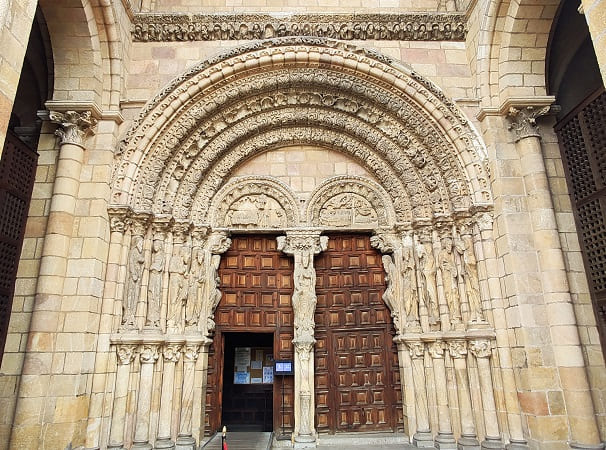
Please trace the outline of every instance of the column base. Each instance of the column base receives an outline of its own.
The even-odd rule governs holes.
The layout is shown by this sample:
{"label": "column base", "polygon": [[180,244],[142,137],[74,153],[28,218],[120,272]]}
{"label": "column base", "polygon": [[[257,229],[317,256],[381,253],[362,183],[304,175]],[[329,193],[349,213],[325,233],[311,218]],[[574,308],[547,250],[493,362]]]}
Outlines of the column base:
{"label": "column base", "polygon": [[177,437],[176,444],[176,450],[196,450],[196,440],[190,435],[180,435]]}
{"label": "column base", "polygon": [[417,431],[413,437],[413,445],[419,448],[433,448],[434,444],[433,437],[430,431]]}
{"label": "column base", "polygon": [[572,442],[570,443],[570,447],[571,449],[596,450],[600,450],[605,448],[605,444],[604,443],[596,444],[582,444],[580,443]]}
{"label": "column base", "polygon": [[503,449],[504,445],[501,439],[500,438],[496,438],[486,437],[486,438],[481,444],[481,448],[482,450],[487,449],[485,450],[496,449]]}
{"label": "column base", "polygon": [[134,442],[132,448],[134,450],[134,449],[141,450],[153,450],[153,448],[151,444],[149,444],[149,442],[145,441],[147,442]]}
{"label": "column base", "polygon": [[479,441],[477,440],[475,436],[463,436],[457,441],[457,450],[479,450],[481,449]]}
{"label": "column base", "polygon": [[438,434],[435,439],[434,444],[437,449],[457,449],[457,443],[452,433],[442,433],[438,432]]}
{"label": "column base", "polygon": [[108,450],[125,450],[123,443],[119,443],[115,444],[108,444],[107,449]]}
{"label": "column base", "polygon": [[529,448],[527,441],[523,440],[510,439],[510,443],[504,447],[508,450],[528,450]]}
{"label": "column base", "polygon": [[161,450],[159,449],[166,450],[174,450],[175,448],[175,443],[169,438],[160,438],[155,441],[155,443],[154,450]]}
{"label": "column base", "polygon": [[311,435],[299,435],[294,438],[294,443],[293,447],[298,449],[305,448],[315,448],[316,446],[316,440],[315,436]]}

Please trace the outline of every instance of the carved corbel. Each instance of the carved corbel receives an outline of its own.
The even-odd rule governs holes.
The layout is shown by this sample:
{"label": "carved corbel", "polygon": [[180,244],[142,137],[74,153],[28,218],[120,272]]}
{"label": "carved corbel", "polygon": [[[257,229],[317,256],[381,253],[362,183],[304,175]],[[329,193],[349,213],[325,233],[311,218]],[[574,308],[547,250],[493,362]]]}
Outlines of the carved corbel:
{"label": "carved corbel", "polygon": [[60,145],[71,144],[84,148],[83,144],[85,139],[89,134],[93,134],[93,129],[97,123],[96,119],[92,117],[91,111],[68,111],[62,112],[54,111],[50,111],[49,117],[51,121],[59,126],[54,134],[60,138]]}

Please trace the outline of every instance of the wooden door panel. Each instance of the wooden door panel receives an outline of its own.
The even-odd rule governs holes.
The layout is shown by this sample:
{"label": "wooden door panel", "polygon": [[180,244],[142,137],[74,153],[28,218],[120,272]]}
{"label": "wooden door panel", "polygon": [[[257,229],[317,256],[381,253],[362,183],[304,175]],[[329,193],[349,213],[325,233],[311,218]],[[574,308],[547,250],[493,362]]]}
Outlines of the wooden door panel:
{"label": "wooden door panel", "polygon": [[[232,246],[222,257],[219,269],[220,285],[222,296],[215,313],[216,331],[215,337],[209,351],[208,384],[206,398],[206,433],[212,433],[220,429],[221,423],[223,352],[221,345],[221,334],[227,332],[274,332],[274,359],[293,359],[293,316],[291,302],[293,279],[293,263],[291,258],[278,251],[275,236],[237,236],[232,238]],[[294,419],[293,377],[285,377],[285,409],[284,424],[287,431],[292,430]],[[274,430],[282,426],[281,416],[282,380],[279,376],[274,382],[273,394]]]}
{"label": "wooden door panel", "polygon": [[371,247],[368,236],[330,236],[328,249],[317,257],[315,263],[317,275],[316,340],[315,356],[316,370],[316,425],[318,432],[395,430],[402,423],[401,404],[400,384],[397,354],[392,340],[394,332],[389,311],[382,299],[385,284],[380,255]]}

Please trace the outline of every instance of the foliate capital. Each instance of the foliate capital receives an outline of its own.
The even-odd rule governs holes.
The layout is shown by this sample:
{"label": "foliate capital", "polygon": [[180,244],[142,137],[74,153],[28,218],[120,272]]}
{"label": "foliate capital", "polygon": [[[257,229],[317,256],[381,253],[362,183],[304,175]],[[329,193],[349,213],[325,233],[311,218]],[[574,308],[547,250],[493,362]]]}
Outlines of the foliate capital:
{"label": "foliate capital", "polygon": [[142,364],[154,364],[158,360],[159,356],[159,344],[155,343],[146,343],[141,346],[140,355],[140,359]]}
{"label": "foliate capital", "polygon": [[425,347],[425,343],[420,341],[407,341],[406,343],[409,349],[410,355],[412,359],[422,359],[424,356]]}
{"label": "foliate capital", "polygon": [[491,347],[491,341],[488,339],[475,339],[470,341],[469,345],[469,349],[473,355],[477,358],[489,358],[492,352]]}
{"label": "foliate capital", "polygon": [[127,365],[132,363],[134,359],[137,346],[136,344],[119,344],[116,348],[118,359],[118,363],[121,365]]}
{"label": "foliate capital", "polygon": [[511,106],[507,112],[507,117],[509,121],[509,130],[513,132],[515,137],[515,142],[528,137],[541,137],[536,119],[549,113],[551,106],[531,106],[517,107]]}
{"label": "foliate capital", "polygon": [[328,243],[328,237],[320,235],[321,231],[311,230],[298,230],[287,232],[286,236],[281,236],[277,237],[277,249],[287,254],[293,255],[297,253],[304,254],[317,254],[327,249]]}
{"label": "foliate capital", "polygon": [[454,359],[464,359],[467,354],[467,342],[463,339],[452,340],[448,341],[448,349],[450,356]]}
{"label": "foliate capital", "polygon": [[163,356],[165,362],[171,362],[175,363],[179,360],[181,352],[181,344],[167,343],[163,349]]}
{"label": "foliate capital", "polygon": [[55,133],[60,139],[60,145],[67,144],[74,144],[83,147],[84,140],[89,134],[93,134],[93,127],[97,124],[97,120],[92,115],[91,111],[85,111],[79,112],[74,110],[62,112],[54,111],[50,111],[49,115],[51,122],[55,123],[59,125]]}

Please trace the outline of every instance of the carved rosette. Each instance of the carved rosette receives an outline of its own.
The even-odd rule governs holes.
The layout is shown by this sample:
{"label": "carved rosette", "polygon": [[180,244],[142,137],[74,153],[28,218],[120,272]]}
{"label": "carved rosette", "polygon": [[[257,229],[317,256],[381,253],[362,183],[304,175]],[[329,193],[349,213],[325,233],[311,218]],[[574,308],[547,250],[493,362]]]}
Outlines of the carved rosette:
{"label": "carved rosette", "polygon": [[475,340],[470,340],[469,345],[469,349],[473,355],[477,358],[488,358],[492,355],[491,342],[489,339],[473,339]]}
{"label": "carved rosette", "polygon": [[156,343],[143,343],[140,348],[140,360],[142,364],[154,364],[158,360],[159,356],[159,350],[160,344]]}
{"label": "carved rosette", "polygon": [[516,142],[528,137],[536,137],[541,138],[538,125],[536,121],[538,117],[548,114],[550,110],[550,106],[529,106],[516,108],[512,106],[507,113],[507,117],[510,123],[509,128],[514,133]]}
{"label": "carved rosette", "polygon": [[72,144],[83,147],[83,143],[86,136],[93,133],[93,127],[97,124],[97,120],[93,118],[90,111],[76,112],[78,111],[69,111],[63,112],[51,111],[49,115],[51,121],[59,126],[55,133],[60,139],[60,145],[67,144]]}
{"label": "carved rosette", "polygon": [[453,340],[448,340],[447,343],[449,354],[453,359],[464,359],[467,354],[467,341],[463,339],[455,339]]}
{"label": "carved rosette", "polygon": [[131,364],[134,360],[137,348],[137,344],[118,344],[116,347],[118,362],[121,365],[126,365]]}

